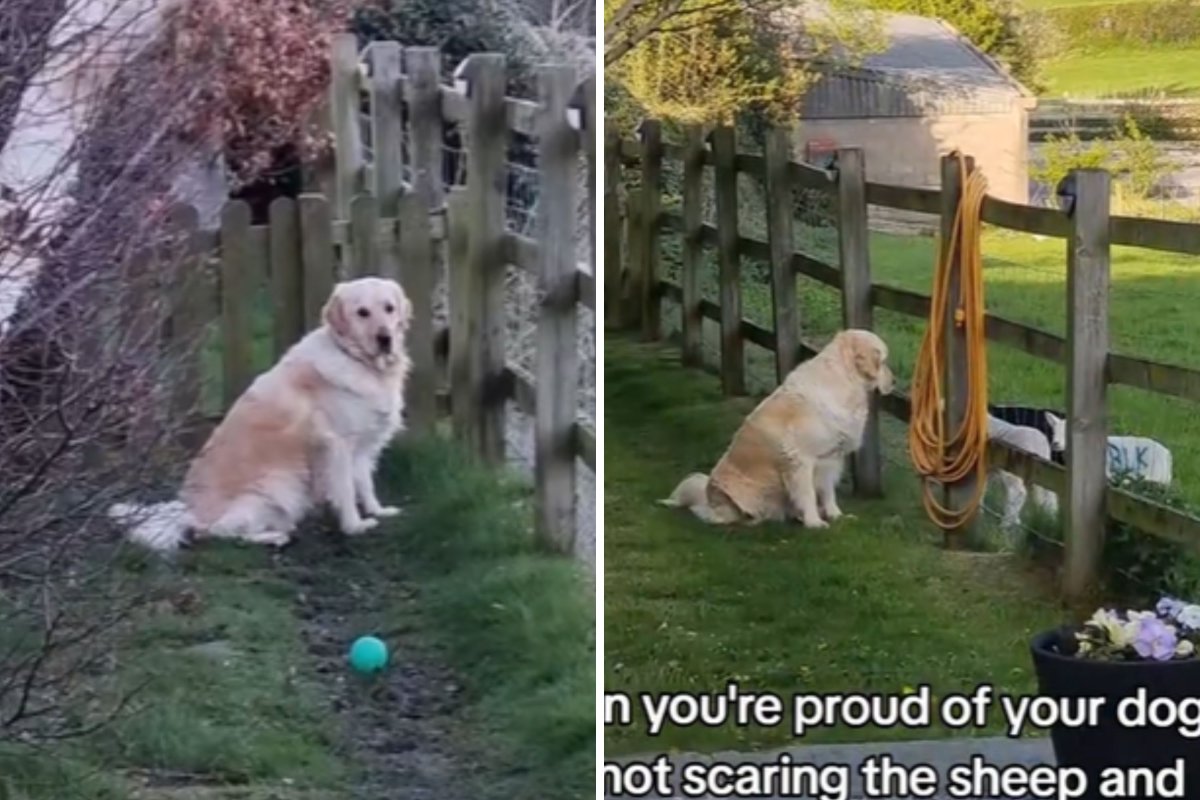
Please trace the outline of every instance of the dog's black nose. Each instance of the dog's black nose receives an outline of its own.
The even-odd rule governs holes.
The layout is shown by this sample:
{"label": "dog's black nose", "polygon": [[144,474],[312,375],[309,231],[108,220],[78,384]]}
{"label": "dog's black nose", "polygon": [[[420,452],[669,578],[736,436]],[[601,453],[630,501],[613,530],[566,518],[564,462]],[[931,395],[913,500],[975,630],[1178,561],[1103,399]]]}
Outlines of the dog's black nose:
{"label": "dog's black nose", "polygon": [[392,345],[392,336],[387,333],[381,333],[376,336],[377,342],[381,351],[387,353],[391,351]]}

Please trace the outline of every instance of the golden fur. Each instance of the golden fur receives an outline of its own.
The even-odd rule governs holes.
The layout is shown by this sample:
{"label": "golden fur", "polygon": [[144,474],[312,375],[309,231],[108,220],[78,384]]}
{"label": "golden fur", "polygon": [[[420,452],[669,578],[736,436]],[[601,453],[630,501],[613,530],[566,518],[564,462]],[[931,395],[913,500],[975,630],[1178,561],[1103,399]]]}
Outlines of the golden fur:
{"label": "golden fur", "polygon": [[697,472],[686,477],[662,504],[690,509],[700,518],[715,525],[799,518],[806,527],[824,527],[842,515],[834,494],[845,457],[860,447],[872,391],[891,392],[895,380],[887,364],[888,346],[872,332],[851,329],[838,334],[820,353],[795,368],[778,388],[755,408],[736,432],[730,445],[709,476]]}
{"label": "golden fur", "polygon": [[326,501],[333,508],[343,532],[356,535],[377,525],[377,518],[397,514],[398,509],[383,506],[375,496],[372,473],[380,452],[402,427],[404,385],[410,368],[404,339],[411,317],[411,304],[398,283],[376,277],[338,284],[325,306],[322,325],[291,348],[274,368],[259,376],[236,402],[189,467],[177,502],[148,507],[123,505],[113,508],[112,516],[135,525],[130,537],[161,550],[176,545],[187,530],[199,536],[225,537],[278,546],[288,542],[293,528],[313,506]]}

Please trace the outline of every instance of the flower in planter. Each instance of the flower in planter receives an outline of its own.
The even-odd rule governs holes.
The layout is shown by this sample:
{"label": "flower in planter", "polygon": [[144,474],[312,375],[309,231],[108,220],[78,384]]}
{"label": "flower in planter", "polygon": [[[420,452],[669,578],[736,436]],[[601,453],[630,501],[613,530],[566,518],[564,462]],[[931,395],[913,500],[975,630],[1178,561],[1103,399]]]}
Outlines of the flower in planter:
{"label": "flower in planter", "polygon": [[1200,605],[1185,603],[1174,598],[1163,597],[1152,611],[1130,610],[1123,612],[1099,608],[1076,635],[1077,647],[1076,655],[1081,658],[1121,661],[1166,661],[1196,657],[1196,646],[1200,639]]}

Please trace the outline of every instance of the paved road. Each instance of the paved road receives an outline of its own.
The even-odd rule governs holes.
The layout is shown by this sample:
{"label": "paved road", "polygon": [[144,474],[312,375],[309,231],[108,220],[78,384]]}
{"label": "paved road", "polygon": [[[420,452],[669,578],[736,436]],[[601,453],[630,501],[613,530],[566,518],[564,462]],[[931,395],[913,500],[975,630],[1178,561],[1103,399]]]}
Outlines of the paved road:
{"label": "paved road", "polygon": [[[757,753],[675,754],[671,760],[677,770],[682,764],[698,762],[734,764],[776,762],[784,752],[797,764],[836,765],[850,765],[852,777],[848,795],[833,794],[827,800],[837,796],[859,799],[865,795],[857,767],[872,756],[889,755],[895,764],[908,766],[929,765],[944,777],[950,768],[959,764],[969,764],[974,755],[983,756],[988,764],[1001,768],[1012,765],[1034,766],[1055,764],[1049,739],[1008,740],[1002,737],[899,743],[844,745],[818,745],[786,750]],[[758,795],[764,800],[781,800],[785,798],[819,798],[820,794]],[[646,796],[655,799],[682,795],[651,794]],[[622,760],[650,762],[652,757]],[[946,792],[935,795],[940,800],[951,797]],[[610,795],[607,800],[615,800],[616,795]]]}

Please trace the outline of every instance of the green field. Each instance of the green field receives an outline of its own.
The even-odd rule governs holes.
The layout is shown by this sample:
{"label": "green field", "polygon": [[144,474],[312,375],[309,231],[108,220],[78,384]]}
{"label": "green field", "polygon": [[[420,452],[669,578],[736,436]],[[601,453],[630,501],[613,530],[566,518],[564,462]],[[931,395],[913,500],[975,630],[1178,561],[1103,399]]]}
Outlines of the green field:
{"label": "green field", "polygon": [[[1200,95],[1200,46],[1162,45],[1097,47],[1086,41],[1068,42],[1062,55],[1045,65],[1043,75],[1046,95],[1085,98],[1118,97],[1186,97]],[[1027,7],[1040,10],[1097,5],[1111,5],[1115,0],[1024,0]],[[1140,0],[1126,0],[1132,5]]]}
{"label": "green field", "polygon": [[1200,95],[1200,47],[1150,47],[1142,48],[1122,47],[1093,52],[1084,50],[1070,53],[1047,64],[1044,71],[1048,95],[1090,98],[1115,96],[1186,97]]}

